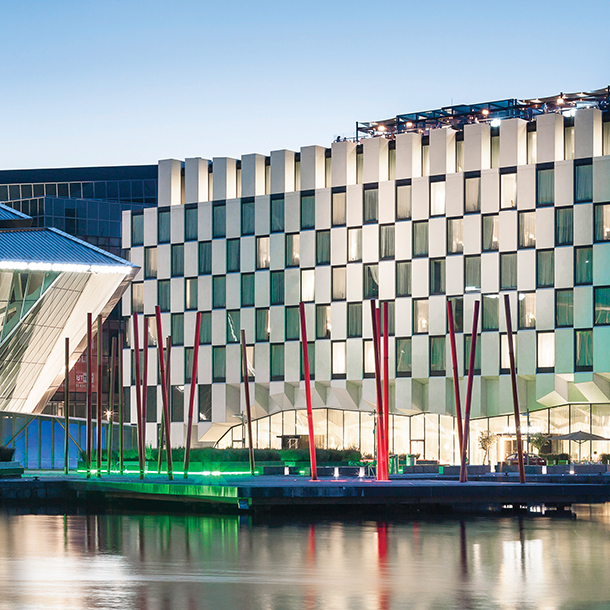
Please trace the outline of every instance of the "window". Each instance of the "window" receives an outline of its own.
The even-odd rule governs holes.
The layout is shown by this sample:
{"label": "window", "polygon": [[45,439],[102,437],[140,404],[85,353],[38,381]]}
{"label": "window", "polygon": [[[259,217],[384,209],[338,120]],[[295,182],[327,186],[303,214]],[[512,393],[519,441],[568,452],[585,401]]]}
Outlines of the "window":
{"label": "window", "polygon": [[445,215],[445,181],[431,181],[434,179],[431,179],[430,186],[430,215],[432,216]]}
{"label": "window", "polygon": [[360,228],[348,229],[348,262],[357,262],[362,260],[362,229]]}
{"label": "window", "polygon": [[170,280],[160,280],[157,282],[158,296],[158,304],[161,311],[165,312],[170,311]]}
{"label": "window", "polygon": [[332,267],[332,300],[335,301],[341,300],[345,300],[346,296],[346,267]]}
{"label": "window", "polygon": [[[537,131],[531,131],[527,130],[527,152],[526,161],[528,165],[536,164],[537,156]],[[528,128],[532,124],[528,124]]]}
{"label": "window", "polygon": [[538,372],[552,372],[555,365],[555,337],[553,332],[538,332],[537,337],[537,366]]}
{"label": "window", "polygon": [[242,236],[249,235],[254,235],[255,231],[255,206],[254,199],[243,199],[241,207],[241,232]]}
{"label": "window", "polygon": [[[509,346],[508,335],[505,333],[500,335],[500,367],[501,373],[506,373],[510,372],[510,359]],[[517,335],[513,332],[513,341],[512,339],[513,351],[517,343]],[[515,350],[514,352],[515,362],[516,367],[516,359],[517,355]]]}
{"label": "window", "polygon": [[315,297],[315,272],[313,269],[301,270],[301,300],[304,302],[309,302],[314,301]]}
{"label": "window", "polygon": [[144,275],[145,279],[152,279],[157,277],[157,247],[149,247],[145,249],[145,264]]}
{"label": "window", "polygon": [[564,128],[564,156],[565,160],[569,160],[574,159],[574,126],[566,125]]}
{"label": "window", "polygon": [[481,261],[480,256],[468,256],[464,258],[464,282],[465,292],[473,292],[480,291],[481,287]]}
{"label": "window", "polygon": [[377,221],[378,217],[378,189],[376,185],[371,187],[365,186],[364,191],[363,221],[365,223],[372,223]]}
{"label": "window", "polygon": [[241,307],[254,307],[255,280],[254,273],[250,273],[248,274],[241,274]]}
{"label": "window", "polygon": [[501,195],[500,204],[501,209],[517,208],[517,173],[505,173],[500,176]]}
{"label": "window", "polygon": [[211,274],[212,266],[212,253],[211,242],[199,242],[199,258],[198,265],[199,275],[207,275]]}
{"label": "window", "polygon": [[285,340],[289,341],[292,340],[300,340],[300,314],[298,306],[285,307]]}
{"label": "window", "polygon": [[283,232],[285,224],[284,221],[285,210],[284,201],[284,197],[272,196],[270,208],[270,220],[271,232]]}
{"label": "window", "polygon": [[284,343],[280,344],[271,344],[270,349],[270,375],[271,381],[282,381],[284,378]]}
{"label": "window", "polygon": [[169,210],[158,210],[158,243],[169,243],[171,234],[170,233],[170,227],[171,219]]}
{"label": "window", "polygon": [[198,237],[198,211],[196,207],[194,208],[185,208],[185,214],[184,219],[185,225],[184,229],[185,241],[197,241]]}
{"label": "window", "polygon": [[587,161],[586,164],[576,164],[580,162],[577,160],[574,167],[574,202],[576,203],[591,202],[593,197],[593,178],[592,165],[591,161]]}
{"label": "window", "polygon": [[363,359],[364,377],[373,377],[375,373],[375,365],[374,344],[372,340],[364,340],[363,343]]}
{"label": "window", "polygon": [[444,294],[445,290],[445,259],[430,259],[430,294],[434,295],[439,294]]}
{"label": "window", "polygon": [[346,377],[346,345],[345,341],[336,341],[332,343],[332,377],[341,379]]}
{"label": "window", "polygon": [[331,332],[331,310],[330,305],[316,305],[316,339],[329,339]]}
{"label": "window", "polygon": [[212,349],[213,371],[213,382],[225,382],[226,378],[226,347],[222,346],[213,346]]}
{"label": "window", "polygon": [[330,264],[330,230],[325,230],[323,231],[316,231],[316,261],[318,265],[326,265]]}
{"label": "window", "polygon": [[[464,374],[469,375],[470,363],[471,346],[472,340],[472,335],[464,335]],[[481,370],[481,339],[479,335],[477,336],[475,351],[474,368],[473,374],[480,374]]]}
{"label": "window", "polygon": [[[451,302],[453,314],[454,324],[454,329],[457,334],[463,332],[463,297],[450,297],[447,301]],[[446,327],[449,328],[449,325]]]}
{"label": "window", "polygon": [[593,334],[592,330],[575,330],[575,372],[591,371],[593,367]]}
{"label": "window", "polygon": [[535,328],[536,324],[536,297],[535,293],[519,293],[518,314],[518,325],[519,329],[528,329]]}
{"label": "window", "polygon": [[332,226],[342,226],[346,224],[346,195],[345,191],[340,192],[332,192]]}
{"label": "window", "polygon": [[464,189],[465,213],[479,212],[481,208],[481,189],[480,176],[476,176],[470,177],[466,176],[464,182]]}
{"label": "window", "polygon": [[[313,380],[315,376],[315,342],[307,342],[308,360],[310,379]],[[301,380],[305,380],[305,375],[303,359],[303,350],[299,348],[300,358],[300,366]]]}
{"label": "window", "polygon": [[213,276],[212,281],[212,287],[213,297],[212,304],[213,308],[224,308],[226,305],[226,276]]}
{"label": "window", "polygon": [[415,299],[413,302],[413,334],[428,333],[428,299]]}
{"label": "window", "polygon": [[591,246],[580,247],[574,248],[574,269],[575,285],[587,285],[592,283],[592,259],[593,251]]}
{"label": "window", "polygon": [[[388,335],[392,337],[395,333],[395,305],[394,301],[388,301]],[[384,310],[383,304],[380,303],[381,315],[380,314],[381,333],[383,337],[385,333],[385,323],[383,314]]]}
{"label": "window", "polygon": [[554,250],[537,250],[537,288],[548,287],[552,287],[554,284]]}
{"label": "window", "polygon": [[411,184],[409,180],[409,183],[397,182],[396,187],[396,220],[406,220],[411,218]]}
{"label": "window", "polygon": [[396,263],[396,296],[398,297],[411,295],[411,261],[401,261]]}
{"label": "window", "polygon": [[301,229],[303,230],[315,228],[315,196],[312,194],[302,194],[301,199]]}
{"label": "window", "polygon": [[132,215],[132,226],[131,243],[132,247],[135,246],[143,246],[144,231],[143,214],[138,214],[136,215]]}
{"label": "window", "polygon": [[555,242],[557,246],[566,245],[571,245],[573,242],[573,210],[570,206],[569,208],[557,208],[555,211]]}
{"label": "window", "polygon": [[412,359],[411,338],[396,338],[396,377],[410,377],[412,372]]}
{"label": "window", "polygon": [[255,337],[257,342],[265,342],[269,341],[270,329],[270,313],[269,309],[256,309],[255,316]]}
{"label": "window", "polygon": [[385,225],[380,227],[380,259],[389,259],[394,257],[395,253],[395,230],[394,225]]}
{"label": "window", "polygon": [[487,215],[482,217],[482,251],[497,251],[499,244],[499,216],[495,215]]}
{"label": "window", "polygon": [[226,243],[226,268],[227,272],[238,272],[240,269],[240,239],[229,239]]}
{"label": "window", "polygon": [[482,331],[497,331],[499,327],[499,299],[498,295],[484,295],[482,298]]}
{"label": "window", "polygon": [[268,269],[270,264],[270,237],[257,237],[256,240],[257,252],[256,269]]}
{"label": "window", "polygon": [[184,386],[171,386],[170,416],[171,422],[184,422]]}
{"label": "window", "polygon": [[554,169],[552,168],[537,169],[536,178],[536,205],[540,207],[552,205],[554,204]]}
{"label": "window", "polygon": [[348,303],[347,314],[348,318],[347,331],[347,335],[349,338],[362,336],[362,303]]}
{"label": "window", "polygon": [[241,339],[240,338],[240,310],[229,310],[225,313],[227,314],[226,323],[226,343],[239,343]]}
{"label": "window", "polygon": [[199,421],[212,421],[212,386],[208,384],[198,386],[198,399]]}
{"label": "window", "polygon": [[132,312],[142,313],[144,310],[144,284],[140,282],[136,283],[132,283],[131,288],[131,302]]}
{"label": "window", "polygon": [[363,282],[363,298],[367,299],[378,298],[379,292],[378,264],[369,264],[363,266],[364,281]]}
{"label": "window", "polygon": [[457,219],[447,219],[447,254],[462,253],[463,251],[463,221],[462,217]]}
{"label": "window", "polygon": [[200,323],[200,337],[199,341],[200,345],[211,344],[212,336],[212,319],[211,312],[202,312]]}
{"label": "window", "polygon": [[610,287],[596,287],[594,290],[594,321],[595,325],[610,325]]}
{"label": "window", "polygon": [[148,347],[157,347],[158,343],[157,339],[156,316],[147,316],[148,320],[148,339],[147,343]]}
{"label": "window", "polygon": [[509,290],[517,288],[517,253],[502,253],[500,256],[500,290]]}
{"label": "window", "polygon": [[610,241],[610,204],[595,205],[595,241],[599,242],[604,241]]}
{"label": "window", "polygon": [[171,314],[171,325],[172,345],[179,346],[184,344],[184,318],[183,314]]}
{"label": "window", "polygon": [[571,289],[555,290],[555,327],[568,327],[573,326],[573,290]]}
{"label": "window", "polygon": [[536,244],[536,212],[519,212],[519,248],[534,248]]}
{"label": "window", "polygon": [[413,256],[428,256],[428,222],[426,221],[412,222],[413,232]]}
{"label": "window", "polygon": [[446,360],[445,349],[445,336],[440,337],[429,337],[429,361],[430,375],[432,376],[445,375],[445,364]]}
{"label": "window", "polygon": [[271,305],[284,305],[284,273],[281,269],[277,271],[272,271],[270,274],[270,301]]}
{"label": "window", "polygon": [[286,267],[298,267],[300,262],[300,238],[299,234],[287,234],[285,238],[286,239],[285,250],[285,261]]}
{"label": "window", "polygon": [[184,275],[184,244],[173,244],[171,247],[171,273],[172,277],[178,277]]}
{"label": "window", "polygon": [[185,310],[197,310],[198,306],[198,282],[197,278],[186,278],[185,281]]}
{"label": "window", "polygon": [[221,238],[226,236],[226,207],[224,203],[218,203],[213,205],[212,211],[213,213],[213,238]]}

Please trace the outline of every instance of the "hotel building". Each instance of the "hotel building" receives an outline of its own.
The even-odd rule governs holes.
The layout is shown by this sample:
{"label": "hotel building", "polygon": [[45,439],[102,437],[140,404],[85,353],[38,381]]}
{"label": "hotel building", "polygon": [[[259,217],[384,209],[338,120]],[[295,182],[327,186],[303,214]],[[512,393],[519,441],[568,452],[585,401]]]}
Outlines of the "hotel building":
{"label": "hotel building", "polygon": [[[172,335],[171,371],[172,443],[184,444],[193,351],[199,349],[195,439],[220,446],[241,446],[244,437],[239,330],[245,329],[252,380],[255,446],[276,448],[307,433],[298,312],[299,301],[306,302],[317,445],[329,448],[358,447],[373,454],[376,398],[369,299],[389,302],[391,449],[397,453],[412,453],[443,462],[457,461],[454,395],[446,306],[451,299],[456,321],[460,383],[465,394],[474,302],[481,301],[472,407],[471,462],[482,461],[477,435],[487,429],[500,435],[490,459],[501,459],[514,448],[514,423],[503,294],[510,295],[516,351],[519,399],[526,432],[564,433],[584,429],[610,438],[610,117],[608,90],[531,100],[510,100],[447,108],[358,125],[356,141],[334,141],[329,148],[314,146],[232,158],[164,160],[158,164],[158,206],[123,213],[123,245],[131,262],[141,268],[122,302],[122,314],[151,316],[160,304],[164,331]],[[155,438],[162,407],[156,355],[157,336],[150,324],[147,406],[148,438]],[[135,422],[133,341],[124,353],[127,393]],[[200,345],[193,346],[197,310],[202,312]],[[610,443],[597,442],[582,452],[610,452]],[[577,451],[566,442],[553,450]]]}

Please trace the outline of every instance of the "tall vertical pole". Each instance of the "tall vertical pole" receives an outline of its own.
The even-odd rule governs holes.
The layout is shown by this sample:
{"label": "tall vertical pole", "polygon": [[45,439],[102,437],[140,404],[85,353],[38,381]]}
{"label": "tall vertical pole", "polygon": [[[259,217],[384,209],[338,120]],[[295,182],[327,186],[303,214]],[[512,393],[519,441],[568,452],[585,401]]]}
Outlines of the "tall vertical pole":
{"label": "tall vertical pole", "polygon": [[64,390],[64,429],[65,433],[64,444],[64,474],[69,474],[69,338],[65,337],[65,367]]}
{"label": "tall vertical pole", "polygon": [[122,334],[119,334],[118,343],[118,376],[117,380],[118,388],[118,402],[119,424],[119,473],[123,475],[124,463],[124,432],[123,409],[123,338]]}
{"label": "tall vertical pole", "polygon": [[171,448],[170,419],[168,397],[168,385],[166,377],[165,358],[164,359],[162,340],[163,335],[162,330],[160,306],[156,305],[155,309],[157,328],[158,349],[159,355],[160,371],[162,386],[162,394],[165,423],[165,432],[167,451],[167,457],[168,479],[173,481],[173,466]]}
{"label": "tall vertical pole", "polygon": [[96,394],[97,400],[97,446],[96,475],[99,479],[102,474],[102,444],[103,422],[102,393],[102,316],[98,314],[97,323],[97,390]]}
{"label": "tall vertical pole", "polygon": [[313,420],[310,381],[310,375],[306,326],[305,309],[304,303],[300,301],[301,342],[302,348],[305,386],[308,416],[309,443],[310,447],[310,459],[312,480],[317,480],[317,468],[315,448]]}
{"label": "tall vertical pole", "polygon": [[386,473],[389,477],[390,434],[389,431],[389,316],[389,305],[387,301],[383,303],[384,338],[383,342],[384,350],[384,427],[385,441]]}
{"label": "tall vertical pole", "polygon": [[508,341],[511,377],[513,399],[515,420],[517,441],[517,449],[519,469],[520,483],[525,483],[525,476],[522,439],[520,421],[519,404],[514,351],[512,325],[509,294],[505,294],[504,299],[506,319],[507,337]]}
{"label": "tall vertical pole", "polygon": [[378,311],[376,307],[375,300],[371,299],[370,303],[371,305],[372,327],[375,370],[375,376],[377,396],[377,411],[376,415],[377,427],[377,480],[382,481],[387,480],[385,476],[385,446],[383,406],[379,344],[379,322]]}
{"label": "tall vertical pole", "polygon": [[461,461],[463,446],[463,430],[460,393],[459,382],[455,333],[455,328],[452,304],[448,298],[447,303],[447,309],[451,348],[455,402],[456,415],[458,431],[460,463]]}
{"label": "tall vertical pole", "polygon": [[248,424],[249,451],[250,471],[251,475],[254,475],[255,462],[254,455],[253,438],[252,436],[251,411],[248,363],[245,330],[241,329],[242,358],[243,374],[243,378],[245,395],[246,409]]}
{"label": "tall vertical pole", "polygon": [[92,401],[92,314],[88,312],[87,317],[87,427],[86,434],[87,438],[86,447],[86,458],[87,478],[91,478],[92,441],[93,443],[92,424],[92,412],[93,408]]}
{"label": "tall vertical pole", "polygon": [[142,417],[141,392],[140,383],[141,378],[140,363],[140,348],[138,322],[138,315],[136,311],[133,314],[133,325],[135,368],[136,402],[138,442],[138,452],[140,479],[144,478],[145,465],[144,461],[144,457],[142,449],[142,430],[143,426]]}
{"label": "tall vertical pole", "polygon": [[184,478],[188,478],[188,473],[190,458],[191,441],[193,421],[193,417],[195,394],[195,390],[197,386],[197,372],[200,334],[201,312],[197,311],[193,353],[193,357],[191,377],[190,388],[190,395],[188,416],[187,435],[186,446],[184,458]]}
{"label": "tall vertical pole", "polygon": [[146,439],[147,405],[148,368],[148,326],[149,320],[145,315],[143,318],[144,325],[143,334],[143,348],[144,352],[143,357],[142,388],[142,434],[141,436],[142,452],[145,461]]}
{"label": "tall vertical pole", "polygon": [[386,419],[385,414],[385,404],[383,401],[383,384],[384,382],[382,370],[382,333],[381,310],[381,306],[376,309],[377,329],[377,353],[379,377],[379,381],[382,392],[382,397],[381,410],[379,411],[379,415],[382,432],[381,439],[383,450],[383,459],[382,464],[384,480],[388,480],[389,466],[389,460],[387,450],[387,430],[385,424]]}
{"label": "tall vertical pole", "polygon": [[109,386],[109,423],[107,449],[107,472],[109,475],[111,471],[112,449],[113,416],[114,406],[115,378],[116,366],[116,346],[117,344],[116,337],[112,337],[111,346],[110,373]]}
{"label": "tall vertical pole", "polygon": [[471,338],[471,344],[469,364],[469,369],[465,410],[464,423],[462,452],[461,461],[460,478],[460,482],[467,482],[467,456],[469,429],[471,405],[472,390],[474,378],[474,370],[476,351],[479,310],[480,305],[480,301],[475,301],[474,305],[473,324],[473,328]]}

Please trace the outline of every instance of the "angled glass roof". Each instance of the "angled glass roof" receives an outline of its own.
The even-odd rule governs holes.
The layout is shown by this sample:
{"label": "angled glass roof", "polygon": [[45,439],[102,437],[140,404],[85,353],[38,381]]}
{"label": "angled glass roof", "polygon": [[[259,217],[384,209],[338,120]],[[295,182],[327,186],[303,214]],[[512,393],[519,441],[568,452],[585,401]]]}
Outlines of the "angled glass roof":
{"label": "angled glass roof", "polygon": [[3,204],[0,204],[0,220],[23,220],[31,218],[25,214]]}

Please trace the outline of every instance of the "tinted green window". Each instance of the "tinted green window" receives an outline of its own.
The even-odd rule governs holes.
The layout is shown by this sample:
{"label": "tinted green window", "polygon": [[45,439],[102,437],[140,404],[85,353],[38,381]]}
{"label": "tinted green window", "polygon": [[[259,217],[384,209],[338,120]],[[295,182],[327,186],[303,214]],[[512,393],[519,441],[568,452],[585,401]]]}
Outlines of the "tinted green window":
{"label": "tinted green window", "polygon": [[574,263],[574,277],[576,285],[584,285],[592,283],[592,272],[593,268],[592,261],[593,250],[589,245],[584,247],[578,247],[574,249],[574,254],[575,258]]}
{"label": "tinted green window", "polygon": [[555,290],[555,305],[556,327],[566,327],[573,326],[573,289]]}
{"label": "tinted green window", "polygon": [[610,287],[596,287],[594,293],[594,302],[595,316],[594,320],[596,325],[606,325],[610,324]]}
{"label": "tinted green window", "polygon": [[555,219],[556,223],[555,228],[555,242],[557,246],[566,245],[571,245],[573,242],[573,209],[570,207],[566,208],[557,208],[555,211]]}
{"label": "tinted green window", "polygon": [[499,326],[499,307],[498,309],[499,300],[497,296],[484,295],[482,298],[482,329],[487,331],[490,330],[498,330]]}
{"label": "tinted green window", "polygon": [[280,305],[284,304],[284,271],[272,271],[270,274],[270,301],[271,305]]}
{"label": "tinted green window", "polygon": [[413,256],[428,256],[428,225],[427,221],[420,221],[418,222],[413,222]]}
{"label": "tinted green window", "polygon": [[198,238],[198,212],[197,208],[186,208],[185,211],[185,228],[184,232],[185,236],[185,241],[196,241]]}
{"label": "tinted green window", "polygon": [[363,265],[364,281],[363,291],[365,299],[378,298],[379,290],[378,265],[376,264]]}
{"label": "tinted green window", "polygon": [[227,250],[226,259],[226,266],[227,272],[238,272],[240,269],[240,239],[229,239],[226,243]]}
{"label": "tinted green window", "polygon": [[202,312],[200,324],[200,336],[199,343],[202,345],[207,344],[211,344],[212,334],[212,317],[211,312]]}
{"label": "tinted green window", "polygon": [[171,219],[169,211],[164,211],[158,210],[158,243],[169,243],[171,234],[170,231],[170,226]]}
{"label": "tinted green window", "polygon": [[271,216],[270,221],[271,227],[271,232],[284,232],[284,197],[280,198],[273,198],[271,201],[271,206],[270,210]]}
{"label": "tinted green window", "polygon": [[301,228],[302,230],[315,228],[315,195],[302,195],[301,200]]}
{"label": "tinted green window", "polygon": [[184,244],[173,244],[171,247],[171,275],[175,277],[184,276]]}
{"label": "tinted green window", "polygon": [[362,303],[348,303],[348,308],[347,312],[348,316],[347,335],[349,337],[362,337]]}
{"label": "tinted green window", "polygon": [[317,231],[316,236],[316,260],[318,265],[330,264],[330,231],[326,230],[324,231]]}
{"label": "tinted green window", "polygon": [[300,336],[300,319],[299,308],[295,306],[285,308],[285,340],[299,340]]}
{"label": "tinted green window", "polygon": [[213,298],[212,300],[213,308],[224,308],[226,304],[226,280],[225,276],[214,276],[212,279],[212,286]]}
{"label": "tinted green window", "polygon": [[438,374],[445,374],[445,361],[446,357],[445,352],[445,337],[429,337],[430,345],[429,357],[430,373],[431,375]]}
{"label": "tinted green window", "polygon": [[592,370],[593,360],[593,334],[592,330],[575,330],[575,371],[585,371]]}
{"label": "tinted green window", "polygon": [[284,344],[270,344],[270,373],[272,381],[279,381],[284,379]]}
{"label": "tinted green window", "polygon": [[227,343],[236,343],[240,342],[240,310],[231,310],[227,311],[226,330],[226,339]]}
{"label": "tinted green window", "polygon": [[158,294],[158,303],[161,310],[165,312],[170,311],[170,280],[160,280],[157,282]]}
{"label": "tinted green window", "polygon": [[255,280],[254,273],[248,274],[241,274],[241,307],[254,307]]}
{"label": "tinted green window", "polygon": [[411,338],[396,338],[396,377],[402,377],[411,376],[412,368]]}
{"label": "tinted green window", "polygon": [[226,348],[223,346],[213,346],[212,350],[213,370],[213,382],[224,382],[226,379]]}
{"label": "tinted green window", "polygon": [[364,189],[363,222],[365,223],[376,222],[378,218],[378,189],[376,188]]}
{"label": "tinted green window", "polygon": [[401,261],[396,263],[396,297],[405,296],[410,296],[411,292],[411,261]]}
{"label": "tinted green window", "polygon": [[132,225],[131,246],[139,246],[143,245],[143,217],[142,213],[137,215],[132,215]]}
{"label": "tinted green window", "polygon": [[253,235],[255,231],[255,206],[254,201],[243,201],[241,208],[241,231],[242,235]]}
{"label": "tinted green window", "polygon": [[171,322],[172,344],[178,346],[184,344],[184,319],[183,314],[171,314]]}
{"label": "tinted green window", "polygon": [[213,206],[213,238],[226,237],[226,206],[223,204],[217,204]]}
{"label": "tinted green window", "polygon": [[588,164],[584,165],[575,165],[574,170],[574,199],[575,203],[589,202],[592,201],[593,192],[593,179],[592,164]]}
{"label": "tinted green window", "polygon": [[554,205],[554,169],[539,169],[537,172],[537,205],[539,206]]}
{"label": "tinted green window", "polygon": [[552,287],[554,284],[554,250],[547,250],[545,251],[537,250],[537,287]]}
{"label": "tinted green window", "polygon": [[206,275],[211,274],[212,266],[212,251],[211,242],[199,242],[199,254],[198,269],[200,275]]}

